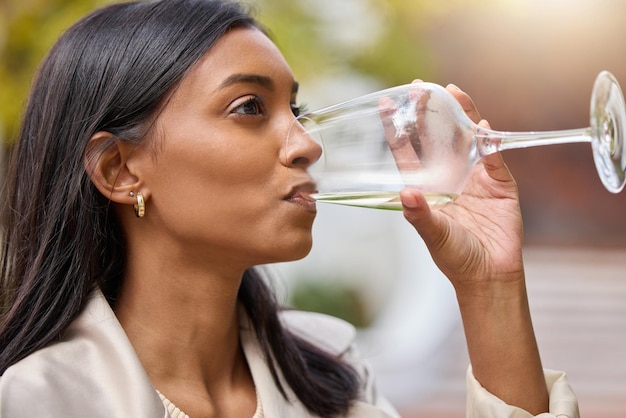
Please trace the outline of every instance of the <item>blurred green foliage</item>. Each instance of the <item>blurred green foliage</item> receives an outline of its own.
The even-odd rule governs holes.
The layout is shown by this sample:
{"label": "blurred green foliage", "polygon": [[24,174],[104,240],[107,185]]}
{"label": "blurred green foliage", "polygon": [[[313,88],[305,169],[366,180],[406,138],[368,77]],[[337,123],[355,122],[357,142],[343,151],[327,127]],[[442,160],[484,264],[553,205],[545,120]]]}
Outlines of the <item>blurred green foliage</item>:
{"label": "blurred green foliage", "polygon": [[[328,33],[328,22],[323,22],[319,8],[330,4],[334,7],[341,4],[333,1],[319,2],[315,0],[243,0],[252,6],[255,15],[269,30],[270,35],[277,44],[301,81],[313,79],[330,66],[339,64],[344,68],[380,80],[387,85],[399,84],[407,82],[418,76],[425,78],[430,74],[428,60],[424,59],[426,48],[421,42],[420,33],[428,22],[427,16],[432,12],[432,3],[425,0],[357,0],[378,15],[376,31],[377,36],[366,49],[349,53]],[[39,63],[59,35],[76,20],[94,8],[115,2],[111,0],[0,0],[0,138],[10,142],[16,135],[30,84]],[[351,22],[352,16],[344,16],[344,22]]]}
{"label": "blurred green foliage", "polygon": [[371,322],[372,318],[367,315],[365,307],[365,303],[358,289],[341,284],[345,282],[340,279],[330,283],[326,281],[317,281],[314,279],[309,279],[297,284],[291,292],[290,299],[290,303],[293,308],[300,310],[324,313],[339,318],[346,320],[356,327],[361,328],[367,327]]}
{"label": "blurred green foliage", "polygon": [[1,0],[0,5],[0,137],[11,141],[16,134],[31,82],[38,65],[54,42],[66,28],[88,11],[112,1],[98,0]]}
{"label": "blurred green foliage", "polygon": [[[427,45],[422,34],[429,24],[429,16],[442,11],[427,0],[352,0],[348,3],[361,3],[360,9],[367,9],[376,17],[375,26],[369,31],[359,31],[356,36],[366,38],[371,36],[368,47],[362,50],[346,51],[332,34],[336,27],[328,26],[333,24],[346,26],[343,30],[350,31],[360,17],[347,15],[341,16],[342,10],[318,10],[329,6],[338,9],[341,3],[332,1],[299,0],[247,0],[257,6],[259,20],[268,27],[273,38],[292,67],[299,81],[313,78],[330,66],[339,64],[360,74],[381,80],[383,84],[390,86],[409,82],[418,76],[425,78],[431,73],[432,69],[427,58]],[[332,16],[325,23],[323,16]],[[451,0],[455,3],[461,0]]]}

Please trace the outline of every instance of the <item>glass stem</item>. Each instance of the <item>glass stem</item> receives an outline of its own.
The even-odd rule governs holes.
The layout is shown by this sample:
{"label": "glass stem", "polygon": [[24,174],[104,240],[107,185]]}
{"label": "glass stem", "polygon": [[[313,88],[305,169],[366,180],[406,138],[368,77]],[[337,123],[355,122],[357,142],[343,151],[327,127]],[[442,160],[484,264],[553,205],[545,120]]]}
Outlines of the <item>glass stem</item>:
{"label": "glass stem", "polygon": [[479,155],[482,156],[509,149],[514,149],[546,145],[587,142],[591,142],[592,138],[591,133],[591,128],[585,128],[568,130],[525,132],[512,132],[496,131],[479,127],[476,129],[475,136]]}

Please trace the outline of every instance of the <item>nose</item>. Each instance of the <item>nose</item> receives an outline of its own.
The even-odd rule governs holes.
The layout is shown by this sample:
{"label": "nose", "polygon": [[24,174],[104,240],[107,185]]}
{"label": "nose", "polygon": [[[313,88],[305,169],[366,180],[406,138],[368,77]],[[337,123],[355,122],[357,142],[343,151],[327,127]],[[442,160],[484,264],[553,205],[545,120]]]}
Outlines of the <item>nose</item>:
{"label": "nose", "polygon": [[290,126],[286,137],[281,160],[282,164],[288,167],[302,167],[306,168],[318,161],[322,154],[322,145],[312,137],[307,131],[304,125],[309,121],[303,116],[293,120]]}

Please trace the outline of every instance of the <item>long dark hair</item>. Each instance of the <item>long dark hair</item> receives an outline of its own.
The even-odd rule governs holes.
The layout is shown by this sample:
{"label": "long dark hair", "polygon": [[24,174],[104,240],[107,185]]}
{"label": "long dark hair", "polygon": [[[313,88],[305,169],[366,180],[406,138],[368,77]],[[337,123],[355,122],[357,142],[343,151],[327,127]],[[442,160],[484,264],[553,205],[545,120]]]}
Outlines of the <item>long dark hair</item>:
{"label": "long dark hair", "polygon": [[[215,42],[231,28],[260,26],[241,5],[225,0],[164,0],[110,5],[94,12],[73,25],[58,41],[45,59],[33,86],[9,170],[6,206],[3,213],[0,303],[0,374],[16,362],[61,337],[70,323],[82,310],[91,291],[99,286],[112,304],[119,288],[126,257],[125,241],[108,201],[92,184],[84,168],[84,158],[89,138],[97,131],[109,131],[119,140],[140,142],[168,94]],[[277,385],[284,394],[277,372],[278,367],[291,388],[313,414],[328,417],[345,413],[358,395],[358,380],[352,368],[330,355],[317,349],[282,328],[278,315],[279,308],[272,293],[253,268],[244,273],[239,297],[251,318]]]}

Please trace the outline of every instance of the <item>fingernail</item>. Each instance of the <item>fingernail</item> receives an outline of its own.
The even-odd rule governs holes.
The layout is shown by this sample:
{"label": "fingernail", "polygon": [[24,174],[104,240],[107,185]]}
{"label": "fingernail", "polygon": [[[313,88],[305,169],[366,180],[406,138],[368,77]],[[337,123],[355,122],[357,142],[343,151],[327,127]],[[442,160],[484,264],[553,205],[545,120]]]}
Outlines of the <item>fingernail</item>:
{"label": "fingernail", "polygon": [[403,206],[404,206],[411,209],[415,208],[418,206],[418,202],[414,195],[407,191],[401,191],[400,195]]}

